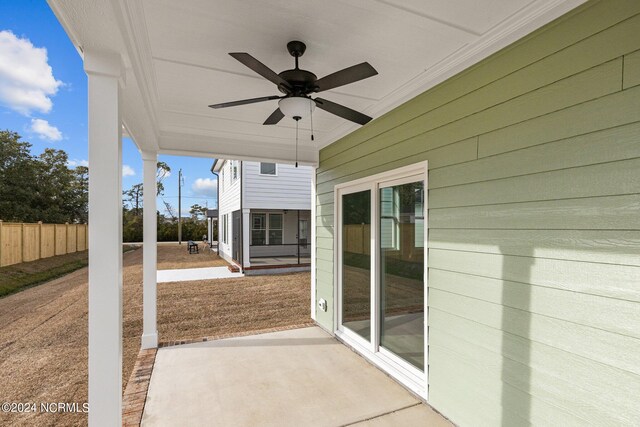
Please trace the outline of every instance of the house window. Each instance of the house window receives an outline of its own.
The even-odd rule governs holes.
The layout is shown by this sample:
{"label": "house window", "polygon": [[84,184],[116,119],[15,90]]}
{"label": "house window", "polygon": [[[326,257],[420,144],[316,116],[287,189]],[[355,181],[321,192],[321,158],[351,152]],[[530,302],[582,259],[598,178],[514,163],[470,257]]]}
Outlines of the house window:
{"label": "house window", "polygon": [[277,175],[277,167],[275,163],[262,163],[261,161],[260,166],[260,174],[263,175]]}
{"label": "house window", "polygon": [[228,215],[226,214],[222,216],[221,220],[222,234],[222,242],[226,244],[228,240]]}
{"label": "house window", "polygon": [[268,244],[271,245],[282,245],[283,237],[283,215],[278,213],[279,214],[269,214],[269,230],[268,237],[269,235]]}
{"label": "house window", "polygon": [[266,245],[266,214],[260,213],[255,213],[251,215],[251,245]]}
{"label": "house window", "polygon": [[381,224],[380,229],[380,237],[381,247],[384,249],[399,249],[399,226],[400,222],[399,213],[399,204],[400,204],[398,192],[392,187],[382,188],[380,192],[380,220]]}
{"label": "house window", "polygon": [[251,216],[251,245],[261,246],[268,245],[282,245],[283,241],[283,214],[279,213],[272,213],[268,214],[262,213],[253,213]]}
{"label": "house window", "polygon": [[419,188],[414,188],[416,201],[415,206],[415,220],[414,233],[415,247],[420,248],[424,248],[424,188],[423,187]]}

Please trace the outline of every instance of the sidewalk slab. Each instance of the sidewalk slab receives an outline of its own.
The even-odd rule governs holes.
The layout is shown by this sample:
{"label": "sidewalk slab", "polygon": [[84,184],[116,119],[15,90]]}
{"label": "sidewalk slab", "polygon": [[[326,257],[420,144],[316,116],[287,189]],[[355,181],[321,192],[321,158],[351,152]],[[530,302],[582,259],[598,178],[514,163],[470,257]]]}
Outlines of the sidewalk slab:
{"label": "sidewalk slab", "polygon": [[171,282],[204,280],[213,279],[218,279],[239,278],[244,277],[244,274],[231,272],[227,267],[208,267],[204,268],[177,269],[165,270],[157,270],[157,282],[160,283]]}

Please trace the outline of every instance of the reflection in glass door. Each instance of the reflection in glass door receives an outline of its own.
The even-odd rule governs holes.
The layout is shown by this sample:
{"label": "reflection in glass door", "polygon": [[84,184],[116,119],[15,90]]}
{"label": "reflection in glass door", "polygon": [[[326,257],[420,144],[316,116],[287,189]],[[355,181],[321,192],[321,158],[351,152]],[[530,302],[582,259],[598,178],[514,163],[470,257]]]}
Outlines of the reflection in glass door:
{"label": "reflection in glass door", "polygon": [[381,187],[379,191],[379,235],[380,325],[380,346],[419,369],[424,370],[424,228],[424,181],[419,181],[398,185]]}
{"label": "reflection in glass door", "polygon": [[370,262],[371,200],[371,190],[347,194],[342,196],[342,283],[342,325],[370,342],[371,330],[371,273]]}

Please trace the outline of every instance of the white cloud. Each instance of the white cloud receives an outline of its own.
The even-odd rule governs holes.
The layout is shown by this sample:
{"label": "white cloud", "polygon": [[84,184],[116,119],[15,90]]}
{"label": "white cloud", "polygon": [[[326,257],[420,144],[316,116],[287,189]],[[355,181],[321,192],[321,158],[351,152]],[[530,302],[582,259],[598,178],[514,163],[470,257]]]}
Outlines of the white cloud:
{"label": "white cloud", "polygon": [[38,119],[31,119],[31,125],[29,129],[33,132],[37,134],[40,139],[52,141],[60,141],[62,138],[62,134],[58,128],[49,124],[48,120]]}
{"label": "white cloud", "polygon": [[194,194],[200,196],[211,197],[215,196],[216,191],[217,187],[216,183],[213,179],[209,178],[197,178],[192,185],[192,190]]}
{"label": "white cloud", "polygon": [[86,160],[70,159],[67,163],[69,167],[73,167],[82,166],[88,167],[88,161]]}
{"label": "white cloud", "polygon": [[55,95],[58,89],[63,83],[54,78],[51,67],[48,63],[47,52],[46,48],[36,48],[27,38],[19,38],[10,31],[0,31],[0,103],[24,115],[29,115],[34,110],[47,114],[52,108],[51,96]]}
{"label": "white cloud", "polygon": [[123,163],[122,170],[122,175],[123,177],[134,176],[135,174],[135,172],[133,168],[128,165],[124,164]]}

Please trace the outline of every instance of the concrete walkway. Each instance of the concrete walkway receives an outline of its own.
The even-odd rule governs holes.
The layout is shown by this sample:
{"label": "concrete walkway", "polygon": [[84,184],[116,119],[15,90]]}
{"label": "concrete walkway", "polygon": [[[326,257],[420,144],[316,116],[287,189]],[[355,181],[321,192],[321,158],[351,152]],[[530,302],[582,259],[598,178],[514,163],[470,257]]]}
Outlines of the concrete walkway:
{"label": "concrete walkway", "polygon": [[347,426],[451,426],[449,422],[420,401],[375,367],[317,327],[276,332],[158,349],[142,421],[142,426]]}
{"label": "concrete walkway", "polygon": [[169,282],[190,281],[212,279],[219,279],[244,277],[243,273],[233,273],[226,267],[209,267],[205,268],[176,269],[168,270],[157,270],[157,283]]}

